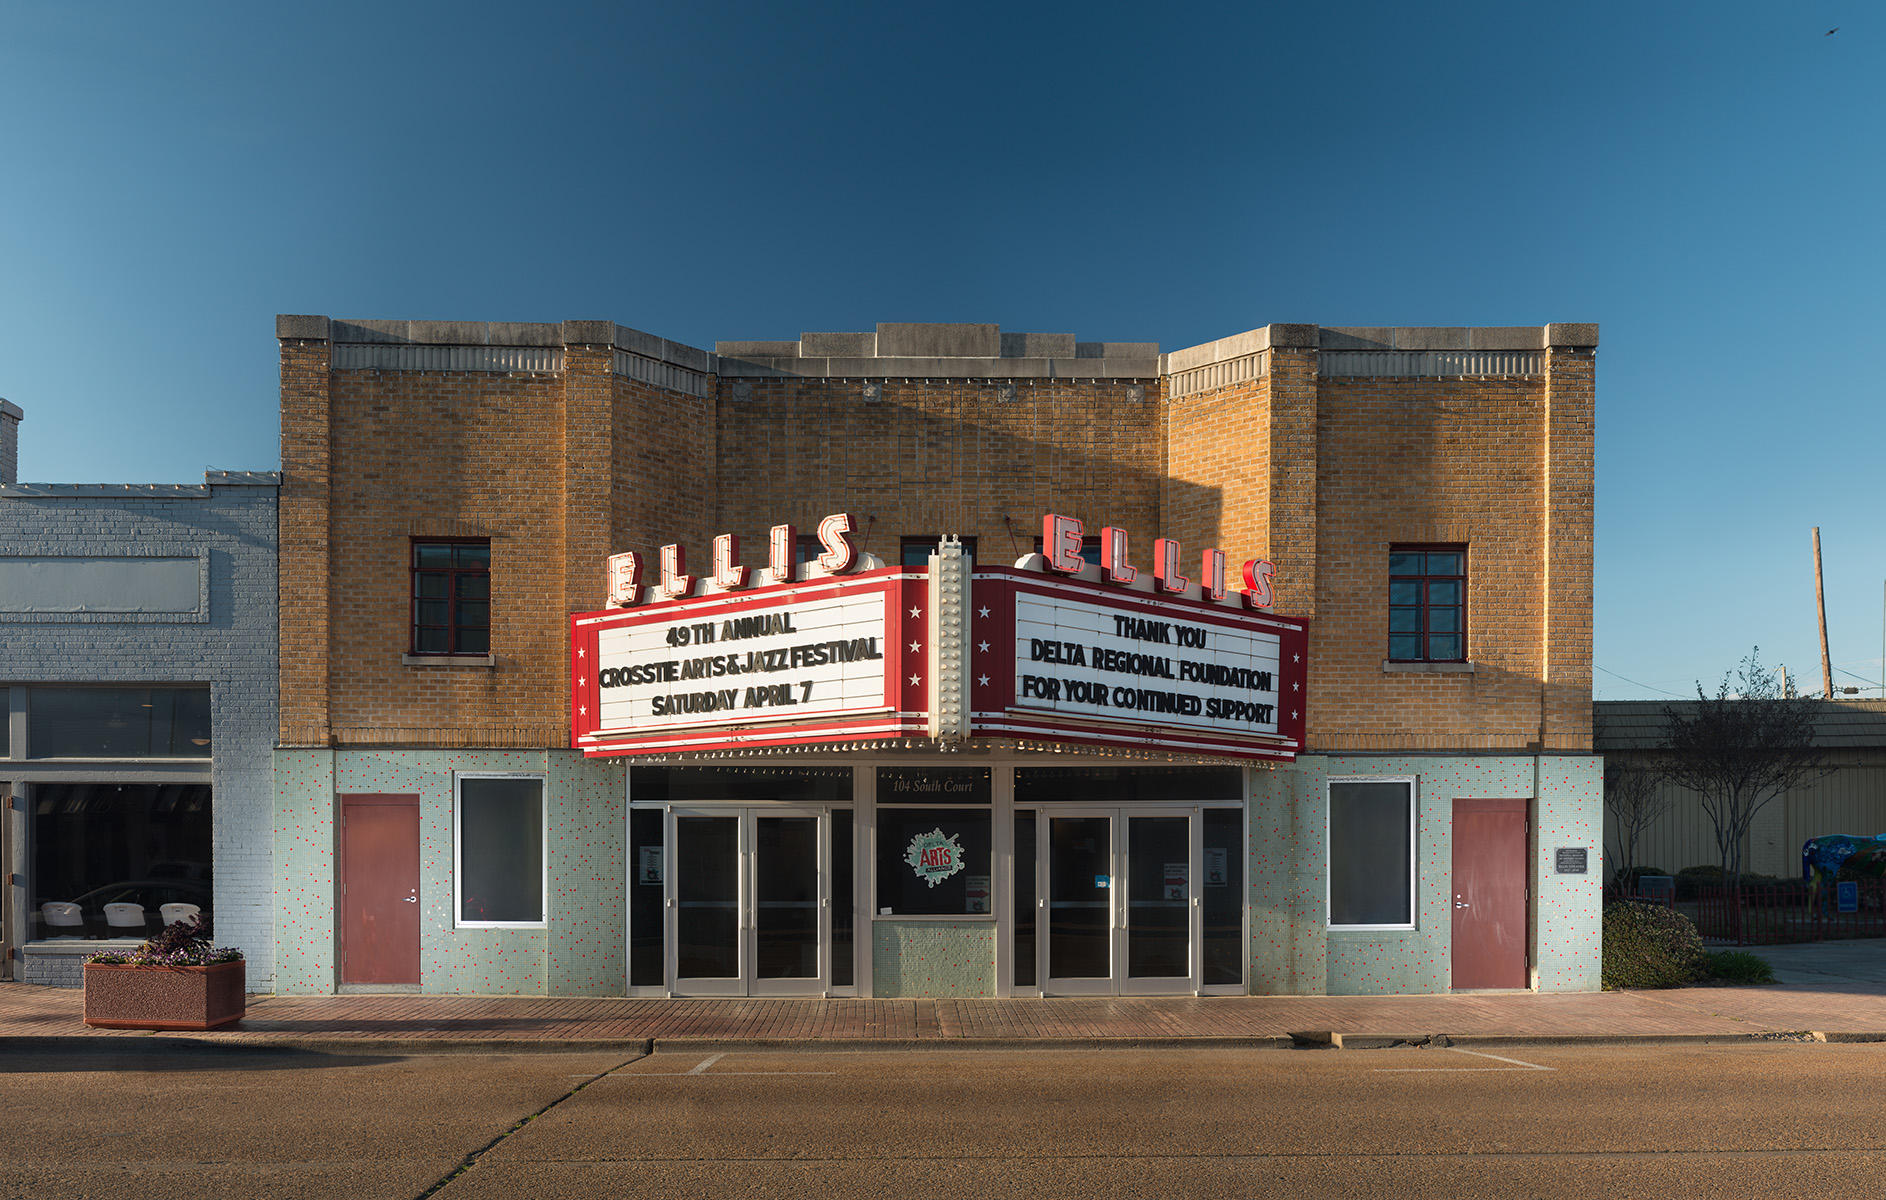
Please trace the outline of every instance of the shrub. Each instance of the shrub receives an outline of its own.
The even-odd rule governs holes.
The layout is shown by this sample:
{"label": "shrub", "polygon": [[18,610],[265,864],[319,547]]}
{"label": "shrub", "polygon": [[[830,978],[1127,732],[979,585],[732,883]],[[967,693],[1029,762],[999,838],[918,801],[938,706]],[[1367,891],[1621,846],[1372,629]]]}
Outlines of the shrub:
{"label": "shrub", "polygon": [[1603,913],[1602,985],[1606,990],[1625,987],[1652,988],[1681,986],[1701,978],[1705,965],[1705,953],[1701,938],[1689,918],[1663,905],[1619,900],[1605,906]]}
{"label": "shrub", "polygon": [[110,951],[89,956],[88,963],[153,966],[203,966],[240,960],[244,957],[241,950],[233,947],[216,947],[211,944],[211,928],[208,919],[200,915],[193,918],[171,923],[145,941],[134,952]]}
{"label": "shrub", "polygon": [[1733,984],[1768,984],[1774,982],[1773,969],[1767,961],[1754,954],[1743,951],[1725,950],[1706,954],[1706,969],[1710,978]]}
{"label": "shrub", "polygon": [[1703,888],[1722,886],[1724,881],[1723,869],[1718,864],[1706,864],[1682,868],[1675,875],[1678,899],[1692,899],[1697,897]]}
{"label": "shrub", "polygon": [[1644,876],[1661,876],[1669,874],[1656,866],[1638,866],[1625,871],[1619,871],[1615,881],[1617,886],[1627,894],[1636,894],[1640,886],[1638,881]]}

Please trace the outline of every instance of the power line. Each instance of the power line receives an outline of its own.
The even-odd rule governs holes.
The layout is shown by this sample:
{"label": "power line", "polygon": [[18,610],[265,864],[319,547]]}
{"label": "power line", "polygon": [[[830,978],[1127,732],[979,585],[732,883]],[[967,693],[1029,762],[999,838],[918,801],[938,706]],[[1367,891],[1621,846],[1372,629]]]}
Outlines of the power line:
{"label": "power line", "polygon": [[1678,699],[1685,699],[1688,697],[1675,693],[1671,693],[1664,690],[1621,675],[1598,666],[1594,665],[1594,669],[1612,677],[1645,689]]}

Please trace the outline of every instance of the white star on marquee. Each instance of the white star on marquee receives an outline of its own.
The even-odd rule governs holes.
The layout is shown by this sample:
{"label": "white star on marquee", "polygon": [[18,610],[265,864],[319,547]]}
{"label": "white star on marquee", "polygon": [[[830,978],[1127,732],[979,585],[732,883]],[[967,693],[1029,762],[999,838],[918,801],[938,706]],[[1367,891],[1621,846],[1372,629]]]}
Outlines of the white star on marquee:
{"label": "white star on marquee", "polygon": [[990,643],[983,641],[978,644],[979,651],[986,652],[990,650]]}
{"label": "white star on marquee", "polygon": [[1293,683],[1292,688],[1293,692],[1300,690],[1300,685],[1296,683]]}
{"label": "white star on marquee", "polygon": [[1299,714],[1297,710],[1292,710],[1291,715],[1293,720],[1298,718]]}
{"label": "white star on marquee", "polygon": [[909,683],[912,685],[916,685],[920,683],[920,676],[914,674],[909,677]]}
{"label": "white star on marquee", "polygon": [[921,614],[921,608],[914,607],[909,610],[909,615],[913,618],[919,617]]}
{"label": "white star on marquee", "polygon": [[587,706],[579,706],[579,715],[587,715]]}
{"label": "white star on marquee", "polygon": [[586,678],[579,677],[577,684],[580,687],[585,686],[587,682]]}
{"label": "white star on marquee", "polygon": [[915,652],[920,650],[920,642],[913,642],[909,644],[910,651]]}
{"label": "white star on marquee", "polygon": [[982,675],[978,677],[978,682],[979,686],[988,686],[990,682],[990,677],[986,675]]}
{"label": "white star on marquee", "polygon": [[583,658],[586,654],[586,649],[579,647],[578,654],[579,658]]}
{"label": "white star on marquee", "polygon": [[978,616],[981,617],[986,618],[990,616],[990,610],[986,605],[978,609]]}
{"label": "white star on marquee", "polygon": [[1293,654],[1293,663],[1300,663],[1301,659],[1301,654]]}

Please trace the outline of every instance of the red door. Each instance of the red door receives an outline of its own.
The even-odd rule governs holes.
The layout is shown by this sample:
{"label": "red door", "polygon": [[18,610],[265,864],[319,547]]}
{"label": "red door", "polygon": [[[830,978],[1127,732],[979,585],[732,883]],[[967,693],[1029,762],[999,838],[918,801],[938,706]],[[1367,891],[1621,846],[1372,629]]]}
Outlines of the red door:
{"label": "red door", "polygon": [[419,848],[419,800],[413,795],[358,794],[341,796],[340,878],[341,882],[340,982],[344,984],[416,984],[420,983]]}
{"label": "red door", "polygon": [[1452,938],[1452,986],[1456,989],[1502,989],[1527,987],[1527,897],[1528,851],[1527,806],[1526,800],[1458,799],[1454,802],[1452,838],[1453,905]]}

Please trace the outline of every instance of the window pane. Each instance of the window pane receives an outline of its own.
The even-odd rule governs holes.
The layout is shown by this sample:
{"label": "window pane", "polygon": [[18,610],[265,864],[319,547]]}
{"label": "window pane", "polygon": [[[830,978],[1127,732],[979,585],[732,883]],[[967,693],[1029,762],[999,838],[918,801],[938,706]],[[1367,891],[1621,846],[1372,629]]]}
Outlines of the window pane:
{"label": "window pane", "polygon": [[1036,881],[1037,851],[1036,813],[1030,811],[1015,813],[1013,874],[1014,878],[1014,982],[1015,986],[1032,987],[1036,985],[1036,929],[1037,895]]}
{"label": "window pane", "polygon": [[446,567],[451,565],[453,548],[450,544],[421,542],[414,544],[414,565],[422,567]]}
{"label": "window pane", "polygon": [[1451,661],[1464,658],[1460,634],[1448,634],[1431,636],[1429,640],[1429,658],[1436,661]]}
{"label": "window pane", "polygon": [[1131,803],[1149,800],[1217,801],[1242,801],[1243,776],[1240,768],[1174,766],[1170,767],[1074,767],[1018,768],[1015,773],[1016,803],[1072,802],[1093,803]]}
{"label": "window pane", "polygon": [[1407,782],[1332,782],[1329,786],[1329,881],[1330,925],[1411,925],[1411,788]]}
{"label": "window pane", "polygon": [[489,579],[488,575],[470,574],[460,574],[455,582],[458,596],[465,599],[486,599],[489,595]]}
{"label": "window pane", "polygon": [[[878,815],[877,907],[896,915],[989,914],[992,831],[990,811],[986,808],[953,808],[914,809],[880,808]],[[908,860],[914,854],[920,861],[914,864]]]}
{"label": "window pane", "polygon": [[1420,644],[1421,640],[1419,635],[1398,635],[1390,636],[1390,656],[1392,660],[1408,661],[1419,660],[1421,656]]}
{"label": "window pane", "polygon": [[1396,607],[1390,609],[1390,631],[1395,633],[1420,632],[1420,609],[1411,607]]}
{"label": "window pane", "polygon": [[1431,608],[1429,614],[1429,632],[1451,633],[1459,631],[1460,609],[1453,607]]}
{"label": "window pane", "polygon": [[1414,582],[1393,582],[1390,586],[1390,604],[1395,605],[1418,605],[1422,602],[1421,590],[1422,584]]}
{"label": "window pane", "polygon": [[[194,904],[206,916],[212,911],[211,788],[207,785],[36,784],[31,786],[33,889],[28,938],[142,938],[162,928],[162,904]],[[141,905],[142,913],[116,909],[121,925],[111,926],[105,904]]]}
{"label": "window pane", "polygon": [[658,986],[664,983],[665,926],[663,905],[664,853],[663,814],[659,809],[632,809],[629,817],[632,881],[628,902],[630,927],[629,980],[631,986]]}
{"label": "window pane", "polygon": [[490,560],[490,549],[488,544],[459,544],[452,547],[452,564],[459,567],[488,568]]}
{"label": "window pane", "polygon": [[1423,556],[1419,553],[1402,552],[1390,554],[1389,570],[1391,575],[1422,575]]}
{"label": "window pane", "polygon": [[1435,606],[1460,604],[1461,584],[1453,581],[1444,582],[1436,581],[1428,584],[1428,604]]}
{"label": "window pane", "polygon": [[1462,556],[1457,553],[1428,553],[1427,558],[1426,574],[1442,576],[1462,574]]}
{"label": "window pane", "polygon": [[460,780],[460,922],[543,922],[544,915],[542,780],[536,779],[493,779],[467,778]]}
{"label": "window pane", "polygon": [[704,800],[737,801],[755,800],[813,804],[849,803],[852,798],[852,770],[848,767],[793,768],[789,767],[680,766],[631,766],[630,771],[630,796],[636,803],[687,802]]}
{"label": "window pane", "polygon": [[449,632],[444,627],[419,629],[415,631],[415,650],[420,653],[445,653],[449,651]]}
{"label": "window pane", "polygon": [[31,755],[36,758],[88,757],[95,758],[204,757],[210,756],[209,694],[207,688],[137,688],[35,687],[32,694],[28,738]]}
{"label": "window pane", "polygon": [[487,627],[489,622],[488,602],[480,600],[457,602],[456,623],[462,627]]}
{"label": "window pane", "polygon": [[989,804],[992,798],[991,771],[987,768],[930,767],[926,768],[879,768],[877,797],[879,805],[898,804]]}
{"label": "window pane", "polygon": [[415,602],[415,617],[419,624],[429,626],[442,626],[447,624],[449,608],[448,601],[442,599],[436,600],[428,600],[422,599]]}
{"label": "window pane", "polygon": [[8,757],[10,753],[10,693],[8,688],[0,687],[0,759]]}
{"label": "window pane", "polygon": [[456,652],[468,654],[483,654],[489,652],[489,635],[487,630],[479,629],[459,630]]}
{"label": "window pane", "polygon": [[1201,908],[1203,925],[1202,980],[1204,984],[1240,984],[1244,977],[1243,912],[1244,908],[1242,811],[1234,808],[1216,808],[1204,810]]}
{"label": "window pane", "polygon": [[833,810],[831,814],[832,914],[831,984],[835,987],[853,986],[855,979],[855,918],[854,813],[848,808]]}
{"label": "window pane", "polygon": [[447,597],[449,587],[447,574],[433,572],[417,572],[414,578],[414,595],[420,597],[428,597],[443,598]]}

